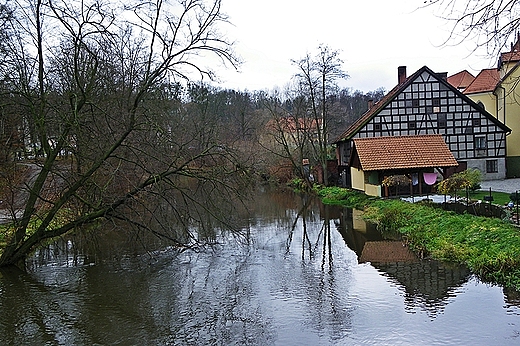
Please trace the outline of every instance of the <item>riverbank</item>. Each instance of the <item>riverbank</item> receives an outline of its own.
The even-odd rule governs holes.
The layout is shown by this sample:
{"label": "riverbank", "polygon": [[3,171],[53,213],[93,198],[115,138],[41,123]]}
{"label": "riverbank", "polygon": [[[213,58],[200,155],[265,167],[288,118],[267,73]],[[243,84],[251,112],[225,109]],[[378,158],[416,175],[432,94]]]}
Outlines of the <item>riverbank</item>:
{"label": "riverbank", "polygon": [[434,259],[459,263],[465,265],[483,281],[499,284],[520,291],[520,230],[509,222],[498,219],[482,217],[445,211],[440,208],[431,206],[426,203],[411,203],[399,200],[388,200],[371,198],[359,192],[335,187],[317,189],[318,194],[322,199],[324,203],[337,204],[364,210],[364,218],[368,221],[375,223],[381,230],[395,231],[402,234],[404,240],[411,249],[421,256],[428,256]]}

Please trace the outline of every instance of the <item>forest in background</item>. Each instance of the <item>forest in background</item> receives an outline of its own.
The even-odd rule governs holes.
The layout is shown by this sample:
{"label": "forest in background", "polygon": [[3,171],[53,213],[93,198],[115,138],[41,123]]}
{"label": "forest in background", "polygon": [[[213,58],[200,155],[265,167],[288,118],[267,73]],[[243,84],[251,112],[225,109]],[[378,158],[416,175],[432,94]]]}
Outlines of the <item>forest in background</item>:
{"label": "forest in background", "polygon": [[23,264],[27,255],[46,240],[61,236],[73,230],[108,223],[126,233],[133,230],[137,238],[143,231],[184,249],[212,240],[217,229],[240,230],[234,210],[247,195],[247,187],[259,179],[282,181],[306,174],[302,168],[304,157],[311,165],[326,167],[331,141],[368,107],[368,101],[380,99],[384,90],[366,93],[337,88],[336,80],[347,78],[337,51],[321,45],[315,53],[294,61],[295,75],[291,88],[269,92],[236,92],[196,82],[215,79],[215,70],[223,64],[231,68],[240,65],[232,44],[219,30],[228,20],[221,10],[221,0],[209,0],[101,2],[97,0],[73,2],[62,0],[23,0],[15,2],[5,1],[0,4],[0,191],[2,219],[11,221],[0,231],[0,266]]}

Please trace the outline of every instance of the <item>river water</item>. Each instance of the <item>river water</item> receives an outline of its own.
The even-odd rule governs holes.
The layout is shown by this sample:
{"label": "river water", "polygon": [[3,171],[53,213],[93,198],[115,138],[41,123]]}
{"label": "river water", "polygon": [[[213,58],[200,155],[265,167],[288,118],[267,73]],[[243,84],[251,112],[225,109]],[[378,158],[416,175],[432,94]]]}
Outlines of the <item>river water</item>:
{"label": "river water", "polygon": [[246,235],[220,235],[218,245],[206,251],[186,251],[181,253],[167,247],[139,252],[126,243],[126,250],[99,239],[92,254],[70,239],[53,244],[38,253],[30,263],[28,273],[12,269],[0,271],[0,345],[520,345],[520,299],[518,294],[479,281],[464,268],[416,258],[389,234],[384,239],[374,228],[360,220],[356,211],[323,205],[307,198],[287,193],[264,193],[256,198]]}

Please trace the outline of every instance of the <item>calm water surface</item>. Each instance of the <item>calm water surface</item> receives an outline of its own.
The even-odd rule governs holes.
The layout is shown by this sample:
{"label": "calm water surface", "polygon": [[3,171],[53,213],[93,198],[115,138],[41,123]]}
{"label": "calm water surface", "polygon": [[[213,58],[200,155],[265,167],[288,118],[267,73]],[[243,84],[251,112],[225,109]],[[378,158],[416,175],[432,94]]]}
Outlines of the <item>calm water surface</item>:
{"label": "calm water surface", "polygon": [[326,207],[317,202],[287,194],[260,194],[255,201],[255,211],[249,219],[249,237],[222,236],[221,244],[208,251],[178,253],[169,248],[145,252],[125,245],[126,251],[109,246],[109,242],[100,241],[95,251],[85,250],[72,241],[55,244],[35,258],[28,274],[11,269],[0,272],[0,345],[520,345],[520,298],[515,292],[506,292],[500,287],[481,283],[464,268],[415,259],[401,246],[390,240],[382,241],[380,234],[362,222],[355,211]]}

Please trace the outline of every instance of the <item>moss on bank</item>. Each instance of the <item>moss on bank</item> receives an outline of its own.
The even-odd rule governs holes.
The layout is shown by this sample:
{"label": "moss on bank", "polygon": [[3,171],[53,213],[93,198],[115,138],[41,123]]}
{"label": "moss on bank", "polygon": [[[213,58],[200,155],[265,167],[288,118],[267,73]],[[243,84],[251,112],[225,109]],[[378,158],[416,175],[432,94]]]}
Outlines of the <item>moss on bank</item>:
{"label": "moss on bank", "polygon": [[364,194],[346,189],[335,188],[317,188],[318,194],[325,203],[339,204],[364,210],[364,216],[366,220],[374,223],[382,230],[395,231],[401,234],[412,250],[421,255],[427,255],[434,259],[464,264],[484,281],[495,283],[520,291],[520,229],[505,221],[498,219],[474,216],[469,214],[458,214],[424,204],[414,204],[398,200],[370,199]]}

